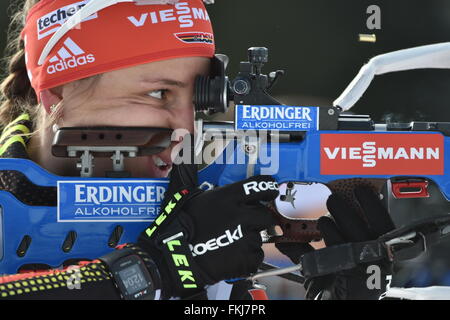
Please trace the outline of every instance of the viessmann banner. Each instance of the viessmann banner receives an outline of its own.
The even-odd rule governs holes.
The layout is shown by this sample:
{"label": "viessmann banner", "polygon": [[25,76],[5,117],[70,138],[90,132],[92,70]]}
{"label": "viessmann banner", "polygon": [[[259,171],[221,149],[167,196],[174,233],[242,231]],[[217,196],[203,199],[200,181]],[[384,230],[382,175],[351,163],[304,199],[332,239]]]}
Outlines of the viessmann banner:
{"label": "viessmann banner", "polygon": [[439,175],[444,174],[444,138],[442,134],[420,134],[395,133],[391,134],[320,134],[320,141],[321,149],[320,154],[321,174],[326,175]]}
{"label": "viessmann banner", "polygon": [[58,222],[96,222],[107,221],[126,222],[153,221],[159,213],[161,204],[169,181],[157,180],[122,180],[112,181],[58,181],[58,201],[57,212]]}

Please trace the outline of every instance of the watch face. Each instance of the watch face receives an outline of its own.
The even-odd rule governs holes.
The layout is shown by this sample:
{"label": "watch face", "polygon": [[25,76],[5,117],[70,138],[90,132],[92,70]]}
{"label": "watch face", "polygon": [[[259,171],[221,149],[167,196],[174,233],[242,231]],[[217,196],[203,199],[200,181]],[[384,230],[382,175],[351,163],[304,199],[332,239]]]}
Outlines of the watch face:
{"label": "watch face", "polygon": [[113,275],[122,295],[126,299],[153,299],[155,295],[155,290],[153,281],[142,260],[137,255],[129,255],[131,256],[126,256],[120,259],[113,264],[112,269]]}
{"label": "watch face", "polygon": [[138,265],[132,265],[118,272],[118,274],[126,290],[126,295],[132,295],[147,288],[148,286],[147,280],[145,279],[144,275]]}

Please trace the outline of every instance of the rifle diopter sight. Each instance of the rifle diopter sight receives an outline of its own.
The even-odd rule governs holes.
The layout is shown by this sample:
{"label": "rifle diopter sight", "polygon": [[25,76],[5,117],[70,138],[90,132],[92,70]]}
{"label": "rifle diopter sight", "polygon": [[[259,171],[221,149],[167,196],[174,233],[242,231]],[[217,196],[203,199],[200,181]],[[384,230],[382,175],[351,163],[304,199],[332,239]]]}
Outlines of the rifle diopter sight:
{"label": "rifle diopter sight", "polygon": [[211,114],[219,112],[225,113],[232,101],[236,104],[243,104],[278,105],[282,104],[270,96],[267,92],[284,73],[283,69],[272,72],[268,75],[262,74],[262,68],[264,64],[268,62],[268,49],[264,47],[252,47],[248,49],[248,61],[240,62],[239,72],[235,79],[229,80],[225,72],[229,60],[226,55],[216,54],[212,60],[210,76],[200,76],[196,78],[194,101],[196,111]]}

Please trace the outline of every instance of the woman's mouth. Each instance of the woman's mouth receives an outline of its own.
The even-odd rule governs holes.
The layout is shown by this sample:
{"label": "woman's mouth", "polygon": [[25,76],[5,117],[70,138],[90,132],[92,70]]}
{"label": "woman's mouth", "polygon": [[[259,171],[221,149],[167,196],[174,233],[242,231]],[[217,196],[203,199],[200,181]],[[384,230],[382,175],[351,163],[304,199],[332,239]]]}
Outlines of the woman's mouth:
{"label": "woman's mouth", "polygon": [[172,168],[172,162],[170,158],[170,152],[168,153],[165,151],[162,153],[148,157],[149,169],[149,175],[152,177],[159,178],[163,178],[168,176]]}

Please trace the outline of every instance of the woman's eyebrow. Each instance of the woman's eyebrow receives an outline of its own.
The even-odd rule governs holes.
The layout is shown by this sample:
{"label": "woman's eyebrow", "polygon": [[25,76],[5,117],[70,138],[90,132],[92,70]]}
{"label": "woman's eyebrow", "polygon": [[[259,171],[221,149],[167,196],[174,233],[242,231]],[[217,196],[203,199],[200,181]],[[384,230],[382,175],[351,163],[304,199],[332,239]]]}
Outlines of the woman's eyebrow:
{"label": "woman's eyebrow", "polygon": [[186,83],[181,81],[165,78],[143,78],[142,80],[143,82],[155,84],[156,83],[165,85],[174,86],[182,88],[186,87],[189,85]]}

